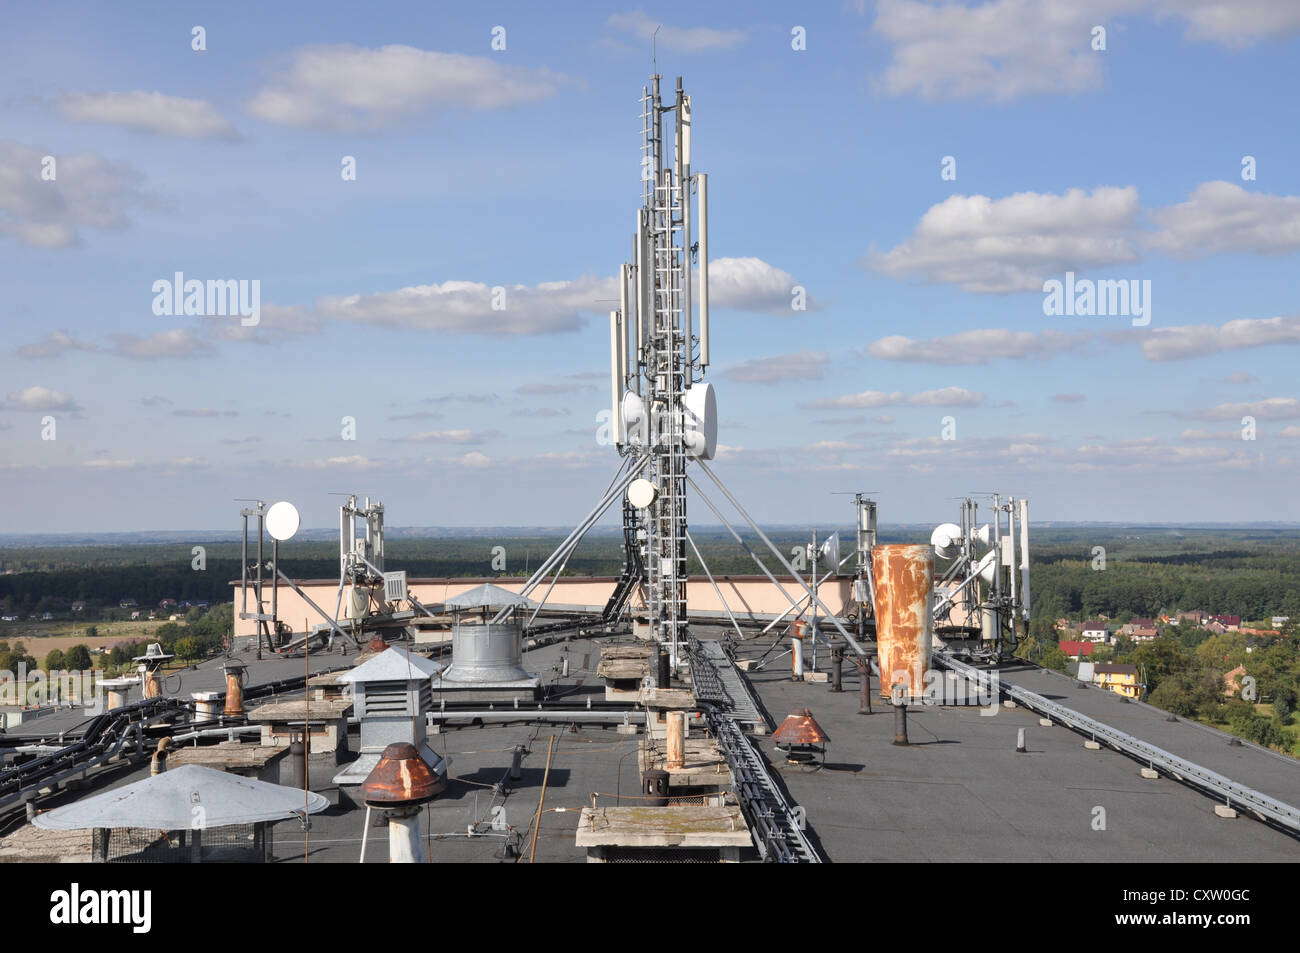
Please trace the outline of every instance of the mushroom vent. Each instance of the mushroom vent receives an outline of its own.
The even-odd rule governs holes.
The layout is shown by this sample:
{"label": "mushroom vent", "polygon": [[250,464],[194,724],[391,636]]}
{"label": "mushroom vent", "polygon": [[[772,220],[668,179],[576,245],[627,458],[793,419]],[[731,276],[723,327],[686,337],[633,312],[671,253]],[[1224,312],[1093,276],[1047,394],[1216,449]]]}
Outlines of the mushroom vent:
{"label": "mushroom vent", "polygon": [[438,780],[432,770],[420,756],[414,745],[405,742],[387,745],[381,758],[362,784],[362,798],[367,805],[378,808],[391,808],[420,804],[433,799],[437,792]]}
{"label": "mushroom vent", "polygon": [[804,708],[792,712],[772,736],[772,740],[776,745],[784,747],[807,746],[821,746],[830,741],[829,737],[815,720],[810,710]]}

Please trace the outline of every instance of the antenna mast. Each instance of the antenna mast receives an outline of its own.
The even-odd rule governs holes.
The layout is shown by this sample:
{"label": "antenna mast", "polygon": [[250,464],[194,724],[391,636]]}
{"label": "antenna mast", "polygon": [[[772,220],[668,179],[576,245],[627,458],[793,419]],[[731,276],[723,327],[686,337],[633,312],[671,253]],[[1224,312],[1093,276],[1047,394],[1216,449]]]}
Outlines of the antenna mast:
{"label": "antenna mast", "polygon": [[[673,667],[678,666],[679,648],[687,637],[686,584],[687,523],[685,471],[689,456],[711,459],[716,438],[716,406],[711,386],[701,383],[708,361],[707,230],[707,176],[691,172],[691,102],[678,77],[673,104],[663,105],[660,88],[661,76],[656,73],[642,92],[641,207],[637,210],[633,260],[621,268],[626,284],[620,296],[625,309],[611,314],[614,419],[620,453],[645,453],[640,474],[652,499],[645,509],[645,562],[647,607],[653,636],[668,649]],[[696,338],[691,265],[695,229],[699,228],[699,334]],[[693,191],[700,202],[694,221],[691,208]]]}

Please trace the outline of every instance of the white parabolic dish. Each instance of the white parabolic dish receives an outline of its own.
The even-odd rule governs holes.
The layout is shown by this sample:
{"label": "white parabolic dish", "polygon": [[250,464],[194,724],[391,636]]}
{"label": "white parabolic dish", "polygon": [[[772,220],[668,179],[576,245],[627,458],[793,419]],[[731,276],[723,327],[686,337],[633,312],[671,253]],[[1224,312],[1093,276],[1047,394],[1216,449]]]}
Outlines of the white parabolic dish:
{"label": "white parabolic dish", "polygon": [[635,507],[639,509],[648,508],[656,499],[658,492],[654,484],[645,479],[637,479],[630,484],[627,491],[628,501]]}
{"label": "white parabolic dish", "polygon": [[932,533],[931,542],[938,556],[942,558],[951,558],[957,554],[958,550],[957,544],[960,540],[961,534],[961,527],[951,522],[938,525]]}
{"label": "white parabolic dish", "polygon": [[711,383],[701,382],[687,389],[684,396],[685,438],[686,447],[691,454],[705,460],[713,459],[716,450],[717,440],[717,409],[715,392]]}
{"label": "white parabolic dish", "polygon": [[268,532],[275,539],[281,541],[291,539],[299,529],[300,523],[300,516],[295,506],[287,501],[281,501],[274,504],[268,509],[265,519],[265,524]]}

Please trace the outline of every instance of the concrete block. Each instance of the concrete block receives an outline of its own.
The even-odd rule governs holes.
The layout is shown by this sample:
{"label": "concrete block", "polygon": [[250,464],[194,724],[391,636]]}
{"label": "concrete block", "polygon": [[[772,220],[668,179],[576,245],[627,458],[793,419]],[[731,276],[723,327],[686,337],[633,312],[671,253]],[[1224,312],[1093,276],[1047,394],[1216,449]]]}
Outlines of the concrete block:
{"label": "concrete block", "polygon": [[1050,727],[1053,725],[1053,721],[1049,718],[1039,718],[1038,722],[1040,726],[1046,727]]}
{"label": "concrete block", "polygon": [[1159,773],[1155,769],[1149,768],[1140,768],[1140,776],[1145,779],[1156,779],[1159,777]]}
{"label": "concrete block", "polygon": [[1091,740],[1089,740],[1084,742],[1085,749],[1092,750],[1100,750],[1101,744],[1098,742]]}
{"label": "concrete block", "polygon": [[639,727],[637,724],[620,724],[616,726],[616,731],[621,734],[630,735],[634,735],[638,733]]}
{"label": "concrete block", "polygon": [[829,680],[829,673],[823,672],[804,672],[804,678],[805,682],[816,683],[827,683]]}
{"label": "concrete block", "polygon": [[1238,815],[1236,810],[1225,805],[1217,804],[1213,807],[1216,815],[1222,818],[1231,819],[1236,818]]}
{"label": "concrete block", "polygon": [[1009,699],[1003,701],[1002,704],[1005,709],[1014,709],[1017,707],[1015,702]]}

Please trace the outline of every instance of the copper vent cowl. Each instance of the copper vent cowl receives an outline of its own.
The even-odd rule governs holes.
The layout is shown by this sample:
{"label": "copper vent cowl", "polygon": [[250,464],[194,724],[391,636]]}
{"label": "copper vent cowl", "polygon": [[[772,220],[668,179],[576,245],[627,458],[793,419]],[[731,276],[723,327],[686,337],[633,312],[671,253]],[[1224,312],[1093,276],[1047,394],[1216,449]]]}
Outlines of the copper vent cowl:
{"label": "copper vent cowl", "polygon": [[438,790],[438,780],[412,744],[404,742],[387,745],[380,760],[364,781],[362,788],[362,798],[367,805],[377,808],[396,808],[421,804],[433,799]]}
{"label": "copper vent cowl", "polygon": [[824,745],[831,740],[814,718],[808,707],[792,712],[772,736],[773,743],[780,746],[819,746]]}

